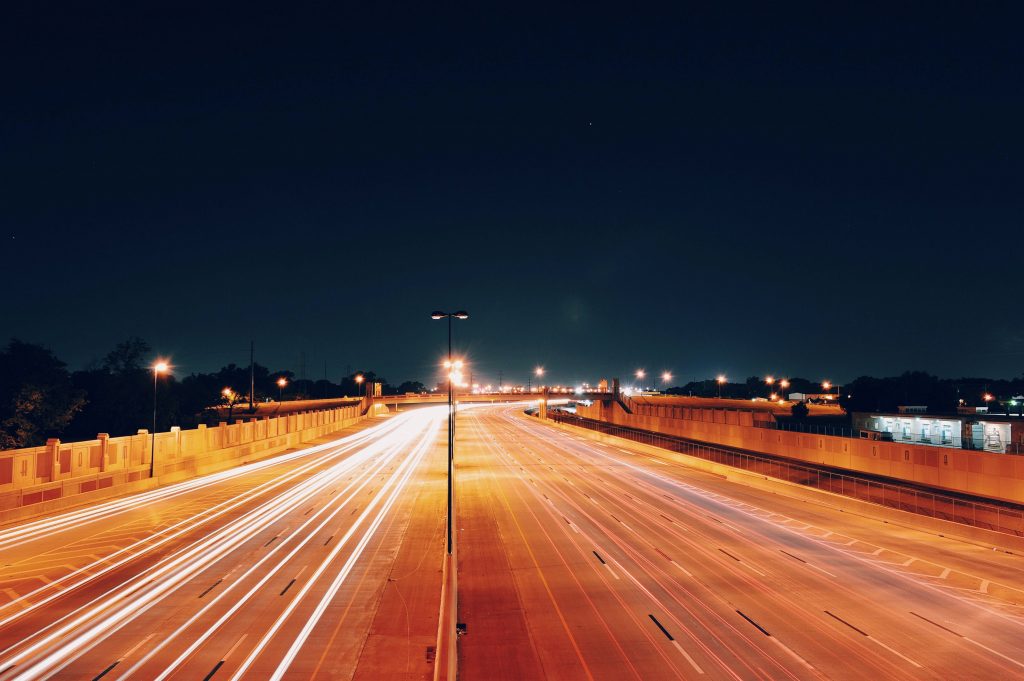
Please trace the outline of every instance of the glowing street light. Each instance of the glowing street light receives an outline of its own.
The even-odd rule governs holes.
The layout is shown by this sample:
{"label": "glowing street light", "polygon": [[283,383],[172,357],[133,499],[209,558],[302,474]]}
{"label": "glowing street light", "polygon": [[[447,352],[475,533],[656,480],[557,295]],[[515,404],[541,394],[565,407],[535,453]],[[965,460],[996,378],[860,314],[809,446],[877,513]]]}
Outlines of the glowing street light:
{"label": "glowing street light", "polygon": [[279,403],[282,402],[282,394],[283,388],[287,386],[288,382],[286,378],[282,376],[277,379],[276,383],[279,389]]}
{"label": "glowing street light", "polygon": [[672,380],[673,376],[671,372],[666,370],[662,373],[661,377],[663,383],[667,384],[668,382]]}
{"label": "glowing street light", "polygon": [[769,391],[773,395],[772,399],[774,399],[774,393],[772,387],[775,382],[775,378],[771,375],[767,375],[764,379]]}
{"label": "glowing street light", "polygon": [[[448,386],[448,486],[447,511],[447,552],[451,558],[453,547],[453,514],[454,502],[453,479],[454,455],[454,417],[453,380],[449,375]],[[454,367],[452,360],[452,318],[466,320],[469,316],[467,312],[461,310],[454,312],[435,311],[431,313],[431,318],[435,320],[448,319],[448,348],[446,368]],[[456,368],[461,368],[461,362],[459,362]]]}
{"label": "glowing street light", "polygon": [[990,393],[986,392],[983,396],[983,400],[986,402],[991,402],[995,399],[993,395]]}
{"label": "glowing street light", "polygon": [[718,386],[718,398],[721,399],[722,395],[721,391],[722,389],[722,385],[726,383],[727,379],[725,375],[718,375],[716,379]]}
{"label": "glowing street light", "polygon": [[783,398],[785,395],[785,390],[790,386],[790,382],[786,379],[781,379],[778,383],[780,390],[780,394]]}
{"label": "glowing street light", "polygon": [[[645,377],[646,373],[644,369],[639,369],[635,371],[635,376],[638,381],[642,381]],[[638,387],[642,392],[642,385]]]}
{"label": "glowing street light", "polygon": [[357,374],[354,378],[355,382],[357,383],[359,396],[364,398],[363,391],[363,384],[366,378],[361,374]]}
{"label": "glowing street light", "polygon": [[152,367],[153,373],[153,421],[150,469],[150,477],[154,477],[155,467],[155,439],[157,424],[157,379],[160,374],[167,373],[170,368],[169,364],[164,360],[157,360]]}

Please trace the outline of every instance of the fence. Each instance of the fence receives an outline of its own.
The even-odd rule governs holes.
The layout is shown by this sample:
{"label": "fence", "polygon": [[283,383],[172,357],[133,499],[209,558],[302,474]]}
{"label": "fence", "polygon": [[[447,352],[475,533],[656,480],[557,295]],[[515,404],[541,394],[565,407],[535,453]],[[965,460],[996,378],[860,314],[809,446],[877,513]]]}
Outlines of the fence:
{"label": "fence", "polygon": [[693,456],[716,463],[750,471],[759,474],[912,513],[1018,536],[1024,536],[1024,509],[972,501],[883,482],[869,478],[837,473],[833,471],[727,449],[644,430],[615,425],[558,411],[549,414],[553,420]]}

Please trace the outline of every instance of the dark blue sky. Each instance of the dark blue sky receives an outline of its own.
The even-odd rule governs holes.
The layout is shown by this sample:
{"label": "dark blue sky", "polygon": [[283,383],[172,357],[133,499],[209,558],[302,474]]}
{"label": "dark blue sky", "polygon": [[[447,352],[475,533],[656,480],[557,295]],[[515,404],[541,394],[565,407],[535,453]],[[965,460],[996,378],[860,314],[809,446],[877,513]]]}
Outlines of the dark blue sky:
{"label": "dark blue sky", "polygon": [[66,6],[18,2],[4,19],[0,146],[3,304],[0,335],[48,344],[74,367],[83,366],[129,335],[141,335],[186,372],[246,361],[251,337],[261,363],[295,370],[305,350],[308,376],[337,378],[346,366],[375,369],[392,380],[430,379],[444,343],[444,327],[427,316],[431,309],[465,307],[473,316],[457,329],[482,378],[517,380],[540,362],[553,380],[572,381],[671,368],[681,380],[724,372],[735,378],[766,372],[839,380],[916,368],[949,375],[1019,376],[1024,365],[1020,272],[1024,246],[1024,87],[1020,13],[1013,4],[930,3],[837,9],[832,2],[787,13],[774,4],[724,10],[600,5],[574,9],[374,6],[245,4],[230,9],[150,3]]}

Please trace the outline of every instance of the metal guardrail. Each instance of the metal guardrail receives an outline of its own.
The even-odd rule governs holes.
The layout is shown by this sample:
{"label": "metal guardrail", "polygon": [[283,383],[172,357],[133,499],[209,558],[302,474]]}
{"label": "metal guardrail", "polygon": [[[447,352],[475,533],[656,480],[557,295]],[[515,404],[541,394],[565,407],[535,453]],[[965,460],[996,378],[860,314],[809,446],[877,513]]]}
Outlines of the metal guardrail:
{"label": "metal guardrail", "polygon": [[875,480],[797,464],[768,457],[739,452],[643,430],[620,426],[560,412],[552,412],[549,417],[560,423],[565,423],[655,446],[763,475],[908,512],[1017,536],[1024,536],[1024,510],[961,499],[918,489],[885,483]]}

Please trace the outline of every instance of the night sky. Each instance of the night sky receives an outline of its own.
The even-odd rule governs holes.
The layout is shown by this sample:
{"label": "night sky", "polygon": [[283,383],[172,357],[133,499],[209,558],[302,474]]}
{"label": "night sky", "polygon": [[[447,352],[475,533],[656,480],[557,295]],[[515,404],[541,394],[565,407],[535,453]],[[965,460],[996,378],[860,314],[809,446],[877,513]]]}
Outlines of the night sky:
{"label": "night sky", "polygon": [[469,354],[480,381],[521,381],[539,363],[555,383],[673,369],[678,383],[723,372],[733,379],[764,373],[844,380],[921,369],[944,375],[1016,376],[1024,372],[1024,77],[1020,12],[1014,4],[886,3],[844,11],[827,2],[785,13],[774,2],[727,10],[577,4],[572,9],[372,4],[378,11],[335,3],[184,7],[181,3],[31,3],[6,5],[1,38],[4,76],[0,110],[1,342],[12,336],[48,345],[74,368],[82,368],[128,336],[140,335],[185,373],[247,363],[250,338],[263,365],[296,370],[305,351],[307,377],[337,379],[346,368],[375,370],[391,380],[432,380],[445,343],[445,324],[428,319],[431,309],[467,309],[473,317],[457,324],[457,345]]}

